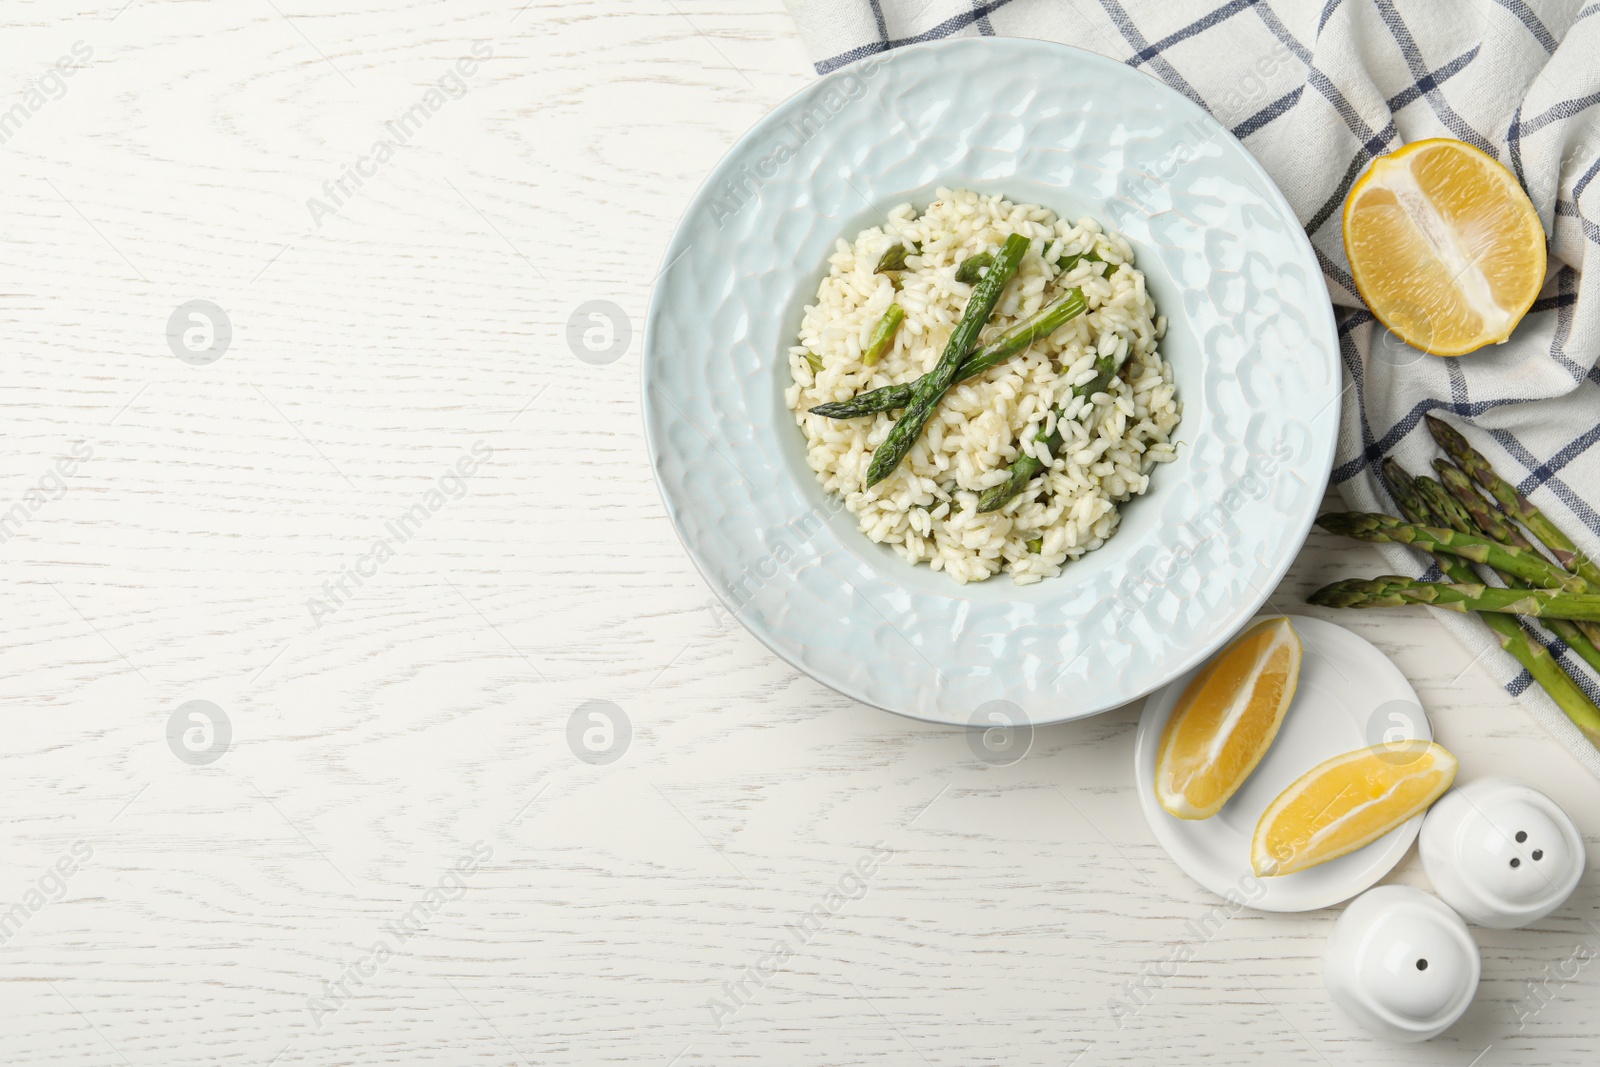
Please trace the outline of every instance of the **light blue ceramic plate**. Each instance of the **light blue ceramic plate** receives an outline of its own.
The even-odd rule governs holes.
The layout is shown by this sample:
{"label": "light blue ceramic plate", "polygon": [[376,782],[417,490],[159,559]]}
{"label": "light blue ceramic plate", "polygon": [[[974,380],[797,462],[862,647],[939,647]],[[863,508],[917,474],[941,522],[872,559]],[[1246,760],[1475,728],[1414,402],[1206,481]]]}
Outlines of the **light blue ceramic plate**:
{"label": "light blue ceramic plate", "polygon": [[[833,689],[880,708],[939,723],[1058,722],[1112,709],[1164,685],[1205,658],[1254,615],[1301,547],[1328,478],[1339,412],[1338,344],[1329,300],[1311,247],[1288,205],[1258,164],[1227,131],[1191,102],[1121,63],[1065,46],[1013,38],[975,38],[908,47],[822,78],[762,119],[725,157],[696,195],[663,259],[644,335],[643,400],[650,456],[668,512],[697,567],[740,622],[782,658]],[[853,236],[899,202],[927,206],[939,186],[964,186],[1099,219],[1128,236],[1169,329],[1164,344],[1184,407],[1178,460],[1155,470],[1149,494],[1122,506],[1122,527],[1106,546],[1067,565],[1061,577],[1019,588],[1004,575],[963,587],[868,540],[807,469],[802,436],[783,400],[789,347],[836,238]]]}

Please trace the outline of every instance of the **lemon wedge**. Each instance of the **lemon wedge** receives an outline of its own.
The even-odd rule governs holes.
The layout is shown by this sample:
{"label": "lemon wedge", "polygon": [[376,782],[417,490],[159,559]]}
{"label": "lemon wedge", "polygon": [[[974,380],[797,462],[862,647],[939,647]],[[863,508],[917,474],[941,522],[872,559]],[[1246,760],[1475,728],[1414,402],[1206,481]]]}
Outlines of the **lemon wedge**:
{"label": "lemon wedge", "polygon": [[1163,729],[1156,752],[1155,793],[1163,809],[1182,819],[1205,819],[1216,813],[1248,778],[1275,739],[1297,686],[1302,656],[1302,644],[1289,619],[1279,617],[1250,627],[1203,667],[1186,686]]}
{"label": "lemon wedge", "polygon": [[1332,860],[1371,843],[1428,808],[1452,784],[1458,765],[1454,755],[1431,741],[1410,740],[1356,750],[1325,761],[1291,784],[1269,805],[1258,822],[1252,842],[1252,866],[1259,876],[1283,876]]}

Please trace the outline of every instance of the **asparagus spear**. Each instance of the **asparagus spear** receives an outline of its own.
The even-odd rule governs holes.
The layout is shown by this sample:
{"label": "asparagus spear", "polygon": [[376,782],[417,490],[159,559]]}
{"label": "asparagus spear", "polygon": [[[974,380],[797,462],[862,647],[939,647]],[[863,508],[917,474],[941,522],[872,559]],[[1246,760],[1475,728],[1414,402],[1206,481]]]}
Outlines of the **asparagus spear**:
{"label": "asparagus spear", "polygon": [[1421,525],[1435,525],[1433,517],[1415,490],[1414,480],[1392,457],[1385,459],[1382,465],[1382,478],[1401,513],[1408,521]]}
{"label": "asparagus spear", "polygon": [[1094,262],[1104,262],[1103,258],[1092,249],[1086,252],[1064,256],[1056,263],[1060,273],[1067,273],[1081,261],[1086,260]]}
{"label": "asparagus spear", "polygon": [[[981,494],[977,509],[979,513],[991,512],[999,509],[1023,491],[1029,483],[1046,465],[1033,455],[1025,453],[1016,458],[1009,469],[1006,481],[991,487]],[[1055,413],[1057,426],[1047,435],[1042,426],[1033,439],[1041,443],[1050,456],[1060,447],[1062,439],[1060,428],[1061,414],[1059,408]]]}
{"label": "asparagus spear", "polygon": [[[1592,668],[1600,673],[1600,647],[1594,643],[1587,628],[1592,628],[1595,624],[1551,617],[1543,620],[1544,625]],[[1508,589],[1529,589],[1528,585],[1520,580],[1505,575]],[[1446,573],[1454,582],[1462,581],[1447,569]],[[1470,575],[1465,579],[1471,581]]]}
{"label": "asparagus spear", "polygon": [[1030,240],[1016,233],[1007,238],[994,264],[975,287],[961,318],[935,368],[919,380],[902,416],[874,452],[866,474],[865,487],[871,487],[890,475],[915,444],[938,403],[955,379],[960,366],[988,320],[1004,289],[1015,274],[1030,246]]}
{"label": "asparagus spear", "polygon": [[[982,251],[962,261],[954,275],[955,280],[967,284],[974,284],[981,276],[983,271],[994,263],[994,254]],[[1065,273],[1075,267],[1079,261],[1105,262],[1093,249],[1086,252],[1063,256],[1056,263],[1059,273]]]}
{"label": "asparagus spear", "polygon": [[1520,522],[1544,544],[1559,563],[1593,583],[1600,584],[1600,571],[1554,523],[1512,486],[1501,478],[1483,456],[1471,447],[1462,435],[1437,417],[1428,414],[1426,421],[1435,440],[1451,457],[1461,469],[1484,487],[1510,517]]}
{"label": "asparagus spear", "polygon": [[[1493,632],[1502,648],[1516,660],[1593,743],[1600,748],[1600,734],[1595,731],[1600,722],[1600,709],[1560,666],[1541,643],[1532,640],[1515,617],[1493,612],[1480,612],[1479,617]],[[1383,475],[1398,506],[1407,519],[1415,523],[1436,524],[1438,519],[1428,509],[1410,476],[1389,458],[1383,465]],[[1444,574],[1455,584],[1471,584],[1474,579],[1470,564],[1461,559],[1442,558],[1439,562]],[[1574,627],[1573,623],[1550,619],[1546,623],[1561,636],[1555,626]]]}
{"label": "asparagus spear", "polygon": [[[1384,461],[1383,476],[1402,513],[1408,521],[1419,525],[1442,526],[1447,524],[1430,505],[1429,499],[1419,488],[1417,482],[1391,459]],[[1477,580],[1471,564],[1463,558],[1446,556],[1434,558],[1444,574],[1453,582],[1473,583]],[[1485,615],[1486,621],[1492,618],[1505,618]]]}
{"label": "asparagus spear", "polygon": [[1440,458],[1434,460],[1433,467],[1439,475],[1441,483],[1472,517],[1474,522],[1486,535],[1495,540],[1534,552],[1539,551],[1514,523],[1508,521],[1503,513],[1483,497],[1475,487],[1471,479],[1459,467],[1447,460]]}
{"label": "asparagus spear", "polygon": [[880,258],[873,273],[884,273],[904,270],[909,251],[905,243],[897,242],[888,247]]}
{"label": "asparagus spear", "polygon": [[1317,590],[1308,597],[1308,602],[1329,607],[1383,607],[1413,604],[1437,607],[1460,612],[1485,611],[1527,615],[1538,618],[1560,618],[1576,620],[1600,620],[1600,595],[1559,590],[1497,588],[1474,582],[1432,583],[1391,575],[1370,579],[1346,579]]}
{"label": "asparagus spear", "polygon": [[[982,374],[1026,349],[1037,339],[1048,337],[1068,321],[1083,313],[1087,303],[1080,288],[1073,288],[1059,301],[1006,331],[963,362],[957,375],[957,381]],[[881,387],[844,401],[829,402],[810,409],[810,413],[838,419],[859,417],[906,407],[910,400],[919,381]]]}
{"label": "asparagus spear", "polygon": [[1440,482],[1428,477],[1417,477],[1414,482],[1415,489],[1429,511],[1435,519],[1434,525],[1447,528],[1457,532],[1482,536],[1476,528],[1470,515],[1456,498],[1448,492]]}
{"label": "asparagus spear", "polygon": [[[981,277],[986,267],[994,266],[994,253],[981,252],[962,260],[962,266],[955,268],[955,280],[970,285]],[[1077,266],[1079,261],[1086,259],[1091,262],[1105,262],[1099,253],[1092,248],[1070,256],[1064,256],[1056,262],[1056,269],[1063,274]],[[1106,267],[1106,274],[1110,274],[1110,267]]]}
{"label": "asparagus spear", "polygon": [[992,253],[984,252],[969,257],[958,266],[954,276],[956,281],[968,284],[972,284],[979,280],[984,269],[993,265],[994,257]]}
{"label": "asparagus spear", "polygon": [[1457,532],[1446,528],[1409,523],[1392,516],[1364,513],[1332,513],[1319,518],[1316,523],[1329,532],[1373,543],[1395,543],[1408,544],[1435,555],[1447,554],[1490,566],[1505,573],[1513,574],[1539,587],[1561,589],[1575,593],[1587,593],[1590,587],[1583,579],[1567,574],[1535,553],[1494,542],[1486,538]]}
{"label": "asparagus spear", "polygon": [[[1006,481],[989,488],[980,496],[977,510],[981,513],[997,510],[1023,491],[1031,480],[1045,467],[1045,463],[1031,454],[1025,453],[1013,460]],[[1113,356],[1099,357],[1095,362],[1096,376],[1088,382],[1073,389],[1073,397],[1085,397],[1104,390],[1120,368],[1120,362]],[[1042,443],[1044,451],[1052,457],[1063,441],[1061,427],[1064,413],[1062,409],[1055,409],[1055,427],[1048,434],[1042,425],[1032,440]]]}
{"label": "asparagus spear", "polygon": [[862,364],[868,366],[874,365],[891,346],[905,315],[904,309],[899,305],[892,302],[886,310],[884,315],[875,328],[869,339],[869,344],[862,357]]}
{"label": "asparagus spear", "polygon": [[[976,282],[981,275],[982,270],[993,264],[993,254],[984,252],[976,254],[963,261],[955,272],[955,280],[968,284]],[[1106,262],[1095,251],[1091,250],[1086,252],[1063,256],[1056,263],[1059,273],[1067,273],[1081,261]],[[1112,269],[1108,267],[1107,274]]]}
{"label": "asparagus spear", "polygon": [[[1522,627],[1513,622],[1510,631],[1496,626],[1495,631],[1502,648],[1513,656],[1529,673],[1592,745],[1600,749],[1600,709],[1574,681],[1560,667],[1542,644],[1531,639]],[[1486,620],[1492,617],[1507,618],[1503,616],[1484,615]]]}

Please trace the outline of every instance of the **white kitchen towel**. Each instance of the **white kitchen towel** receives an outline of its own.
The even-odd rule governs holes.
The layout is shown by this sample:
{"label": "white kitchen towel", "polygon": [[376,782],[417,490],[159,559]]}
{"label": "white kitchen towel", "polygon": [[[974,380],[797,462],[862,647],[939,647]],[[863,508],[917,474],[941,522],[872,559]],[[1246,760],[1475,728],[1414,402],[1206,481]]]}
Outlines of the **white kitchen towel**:
{"label": "white kitchen towel", "polygon": [[[1600,551],[1600,393],[1600,225],[1600,182],[1600,3],[1565,0],[1094,0],[787,0],[821,74],[899,46],[950,36],[1011,35],[1060,41],[1105,54],[1157,78],[1205,107],[1240,138],[1275,178],[1304,224],[1321,263],[1339,324],[1346,389],[1333,483],[1354,510],[1396,511],[1376,474],[1390,454],[1412,473],[1426,473],[1437,452],[1422,418],[1432,411],[1458,427],[1489,460],[1593,556]],[[1528,191],[1549,236],[1550,270],[1545,289],[1510,341],[1458,359],[1435,358],[1410,349],[1374,322],[1354,289],[1341,241],[1341,207],[1350,185],[1374,156],[1431,136],[1471,142],[1509,167]],[[1600,756],[1474,617],[1437,611],[1442,621],[1579,761],[1600,777]],[[1538,635],[1598,701],[1600,685],[1558,640],[1542,630]],[[1385,547],[1392,571],[1421,576],[1424,566],[1409,550]]]}

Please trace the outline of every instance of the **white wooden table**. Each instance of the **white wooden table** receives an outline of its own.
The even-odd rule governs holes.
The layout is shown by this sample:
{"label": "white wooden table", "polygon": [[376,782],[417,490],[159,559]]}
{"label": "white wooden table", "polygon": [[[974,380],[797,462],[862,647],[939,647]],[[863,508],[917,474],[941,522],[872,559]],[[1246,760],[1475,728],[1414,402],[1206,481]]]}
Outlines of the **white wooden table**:
{"label": "white wooden table", "polygon": [[[654,264],[694,186],[741,130],[813,76],[791,22],[776,0],[591,0],[569,3],[246,0],[12,5],[0,12],[4,125],[3,531],[5,744],[0,747],[0,1062],[32,1065],[977,1063],[1592,1064],[1600,970],[1569,963],[1577,945],[1600,946],[1600,901],[1592,871],[1573,902],[1530,931],[1476,933],[1485,953],[1481,996],[1463,1024],[1422,1048],[1385,1047],[1345,1028],[1323,996],[1318,959],[1336,913],[1230,918],[1173,974],[1166,961],[1216,903],[1164,858],[1130,795],[1134,708],[1039,732],[1029,759],[1001,769],[975,761],[962,735],[856,706],[788,668],[716,610],[664,517],[641,444],[637,341]],[[1600,789],[1420,611],[1339,616],[1397,659],[1468,774],[1507,772],[1537,780],[1574,813],[1597,852]],[[1381,568],[1376,553],[1315,536],[1272,600],[1288,610],[1321,581]],[[612,701],[633,724],[627,753],[609,765],[580,762],[568,744],[568,716],[589,700]],[[591,299],[623,308],[633,334],[621,359],[585,363],[568,347],[568,316]],[[233,332],[220,360],[180,361],[166,335],[175,308],[201,298],[223,308]],[[184,709],[173,744],[168,719],[194,699],[216,705],[210,739]],[[1139,1010],[1113,1013],[1134,982]],[[1413,858],[1394,877],[1422,884]]]}

